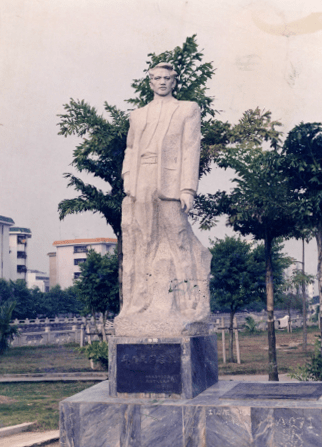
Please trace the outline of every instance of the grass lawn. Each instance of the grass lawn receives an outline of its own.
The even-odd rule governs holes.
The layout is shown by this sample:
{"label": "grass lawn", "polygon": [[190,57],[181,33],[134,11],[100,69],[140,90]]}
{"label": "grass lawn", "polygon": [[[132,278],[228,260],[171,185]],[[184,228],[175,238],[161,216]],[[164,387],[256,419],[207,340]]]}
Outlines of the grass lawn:
{"label": "grass lawn", "polygon": [[65,345],[53,345],[35,346],[17,347],[7,350],[4,355],[0,357],[0,374],[13,374],[36,373],[86,372],[91,371],[90,363],[85,354],[81,353],[76,350],[78,344],[67,344]]}
{"label": "grass lawn", "polygon": [[42,431],[58,429],[59,421],[59,402],[65,398],[77,393],[93,385],[98,382],[37,382],[35,383],[7,383],[9,384],[0,383],[0,428],[15,425],[20,423],[37,421],[37,425],[32,427],[32,431]]}
{"label": "grass lawn", "polygon": [[[241,358],[241,364],[233,363],[228,363],[228,333],[225,338],[227,363],[223,365],[222,346],[222,341],[221,334],[217,334],[218,338],[219,375],[230,374],[268,374],[268,345],[267,332],[261,332],[251,336],[239,331],[239,335]],[[299,365],[303,366],[310,356],[314,349],[315,337],[321,333],[317,327],[310,327],[308,330],[308,345],[306,355],[302,349],[302,329],[296,329],[290,334],[285,331],[276,331],[277,360],[279,373],[288,373]],[[234,353],[236,362],[236,345],[234,340]]]}
{"label": "grass lawn", "polygon": [[[98,382],[66,382],[5,383],[0,383],[0,427],[15,425],[20,423],[37,421],[37,425],[31,429],[40,431],[58,429],[59,414],[58,407],[60,401],[91,386]],[[55,372],[59,373],[66,372],[87,372],[92,371],[89,361],[85,355],[77,351],[77,343],[64,345],[33,346],[10,348],[0,359],[0,374],[49,373]]]}

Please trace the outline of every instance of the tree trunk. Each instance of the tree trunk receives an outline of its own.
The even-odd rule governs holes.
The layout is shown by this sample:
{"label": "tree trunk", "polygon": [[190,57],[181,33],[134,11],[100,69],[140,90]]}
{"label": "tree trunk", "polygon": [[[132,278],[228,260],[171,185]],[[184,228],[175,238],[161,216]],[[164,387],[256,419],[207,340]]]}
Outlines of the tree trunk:
{"label": "tree trunk", "polygon": [[229,361],[233,363],[234,362],[233,347],[233,337],[234,339],[233,330],[233,324],[235,312],[233,311],[231,311],[230,316],[229,335]]}
{"label": "tree trunk", "polygon": [[103,315],[102,331],[102,338],[104,342],[107,342],[107,338],[105,329],[106,319],[106,312],[104,312]]}
{"label": "tree trunk", "polygon": [[122,237],[122,231],[120,231],[117,236],[118,242],[117,248],[118,252],[118,264],[119,268],[118,272],[119,284],[119,292],[120,310],[122,309],[123,303],[123,256]]}
{"label": "tree trunk", "polygon": [[306,297],[305,274],[305,242],[303,237],[302,242],[302,276],[303,274],[302,283],[302,293],[303,313],[303,351],[305,351],[306,353],[307,347],[307,316],[306,301]]}
{"label": "tree trunk", "polygon": [[289,318],[288,323],[288,332],[290,333],[292,332],[292,328],[291,313],[291,305],[288,305],[287,309]]}
{"label": "tree trunk", "polygon": [[321,316],[322,310],[322,224],[321,224],[317,227],[315,235],[317,244],[318,252],[318,265],[317,274],[318,282],[319,298],[320,308],[319,317],[320,321],[321,339],[321,356],[322,354],[322,320]]}
{"label": "tree trunk", "polygon": [[272,240],[266,233],[265,238],[265,250],[266,272],[266,293],[267,297],[268,337],[269,368],[269,381],[279,381],[278,374],[276,352],[276,343],[274,321],[274,300],[273,277],[272,260],[271,256]]}

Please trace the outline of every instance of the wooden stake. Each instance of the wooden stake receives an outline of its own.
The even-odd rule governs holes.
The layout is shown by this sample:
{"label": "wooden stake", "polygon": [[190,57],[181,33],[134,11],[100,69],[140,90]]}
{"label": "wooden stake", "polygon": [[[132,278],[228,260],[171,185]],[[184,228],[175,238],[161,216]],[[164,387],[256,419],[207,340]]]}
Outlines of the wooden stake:
{"label": "wooden stake", "polygon": [[236,317],[234,317],[234,321],[235,335],[236,346],[237,356],[237,363],[240,364],[241,364],[240,352],[239,339],[238,332],[237,321]]}
{"label": "wooden stake", "polygon": [[223,363],[226,364],[226,356],[225,339],[225,329],[224,318],[223,316],[221,320],[222,330],[222,342],[223,358]]}

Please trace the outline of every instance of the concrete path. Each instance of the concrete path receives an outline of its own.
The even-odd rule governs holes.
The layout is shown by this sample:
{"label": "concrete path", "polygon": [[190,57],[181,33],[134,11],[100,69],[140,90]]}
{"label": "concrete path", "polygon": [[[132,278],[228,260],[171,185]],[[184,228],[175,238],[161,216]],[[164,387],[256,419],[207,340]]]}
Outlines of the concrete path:
{"label": "concrete path", "polygon": [[106,380],[108,376],[107,372],[85,372],[83,373],[46,373],[24,374],[8,374],[0,375],[0,383],[21,382],[42,382],[46,381],[50,382],[57,381],[99,381]]}
{"label": "concrete path", "polygon": [[9,436],[4,438],[0,438],[0,447],[31,447],[42,446],[59,447],[59,430],[43,432],[26,432]]}

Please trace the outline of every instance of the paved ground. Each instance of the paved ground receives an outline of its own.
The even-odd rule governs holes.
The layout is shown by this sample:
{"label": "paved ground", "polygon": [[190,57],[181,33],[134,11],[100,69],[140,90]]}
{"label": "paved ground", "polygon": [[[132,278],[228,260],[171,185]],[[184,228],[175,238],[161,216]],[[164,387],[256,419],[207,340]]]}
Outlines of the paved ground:
{"label": "paved ground", "polygon": [[25,432],[18,434],[2,438],[0,438],[0,447],[27,447],[42,446],[59,447],[59,430],[43,432],[34,432],[36,433],[29,432]]}
{"label": "paved ground", "polygon": [[[236,381],[259,381],[264,382],[268,381],[268,376],[267,374],[265,375],[227,375],[219,376],[219,380],[224,380],[229,381],[231,380]],[[279,381],[282,382],[297,382],[299,381],[295,379],[291,379],[287,374],[279,374]]]}
{"label": "paved ground", "polygon": [[19,374],[6,374],[0,375],[0,382],[4,383],[17,382],[42,382],[51,381],[49,382],[58,381],[101,381],[107,379],[107,372],[90,372],[86,373],[51,373]]}

